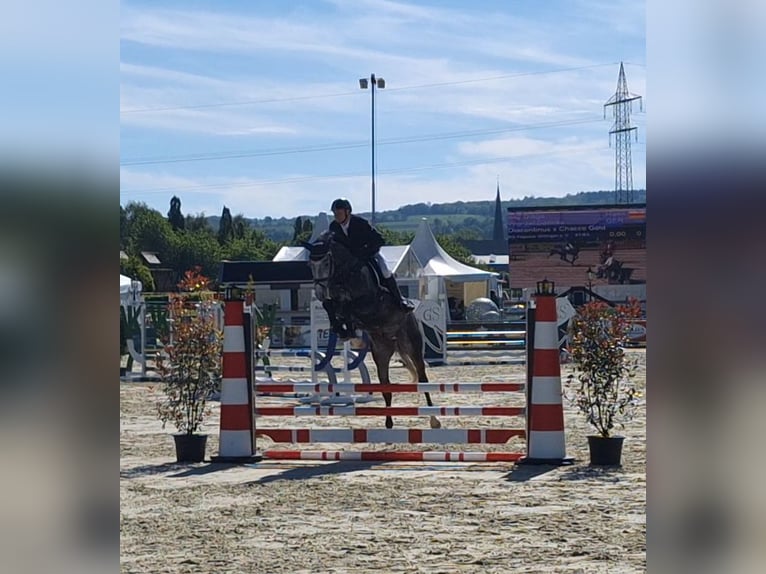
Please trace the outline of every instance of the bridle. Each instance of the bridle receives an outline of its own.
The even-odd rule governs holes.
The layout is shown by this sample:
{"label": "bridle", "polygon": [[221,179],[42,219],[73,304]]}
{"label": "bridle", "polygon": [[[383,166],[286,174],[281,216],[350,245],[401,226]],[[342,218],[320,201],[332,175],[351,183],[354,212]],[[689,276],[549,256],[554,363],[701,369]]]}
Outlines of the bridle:
{"label": "bridle", "polygon": [[319,258],[310,253],[310,261],[316,263],[322,262],[324,259],[329,258],[329,264],[327,267],[327,275],[323,277],[317,277],[313,272],[316,267],[312,267],[313,282],[329,290],[329,281],[332,276],[333,268],[332,252],[329,246],[329,241],[322,246],[323,253]]}

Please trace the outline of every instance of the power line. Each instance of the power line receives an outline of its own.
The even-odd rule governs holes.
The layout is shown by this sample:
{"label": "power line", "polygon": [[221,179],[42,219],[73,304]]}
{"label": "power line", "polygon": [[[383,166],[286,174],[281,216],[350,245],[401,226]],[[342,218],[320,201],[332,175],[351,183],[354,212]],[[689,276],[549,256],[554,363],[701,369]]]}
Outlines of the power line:
{"label": "power line", "polygon": [[[178,186],[140,190],[121,190],[119,194],[130,194],[137,195],[151,193],[159,193],[232,188],[247,187],[259,187],[269,185],[278,185],[311,181],[355,178],[369,176],[368,172],[356,172],[358,173],[304,176],[263,181],[242,183],[229,183],[188,186]],[[502,156],[491,158],[434,164],[404,168],[396,168],[380,171],[380,173],[390,175],[448,168],[490,164],[521,158],[545,155],[565,155],[587,151],[580,147],[559,149],[554,153],[547,152],[510,156]]]}
{"label": "power line", "polygon": [[[175,111],[222,107],[230,107],[271,103],[277,103],[304,100],[340,97],[358,94],[358,91],[343,92],[275,98],[247,100],[228,102],[220,102],[181,106],[150,107],[121,110],[119,114],[133,114],[166,111]],[[471,79],[437,83],[424,84],[396,87],[386,87],[387,91],[397,91],[428,88],[492,81],[504,79],[511,79],[539,75],[555,74],[616,65],[615,62],[588,65],[544,71],[526,72]]]}
{"label": "power line", "polygon": [[616,64],[614,62],[606,63],[581,66],[548,71],[526,72],[513,74],[509,74],[483,78],[462,80],[447,82],[426,84],[400,87],[386,88],[389,91],[393,91],[415,89],[447,86],[481,82],[491,81],[503,79],[510,79],[530,76],[551,74],[568,72],[601,67],[612,66]]}
{"label": "power line", "polygon": [[356,91],[345,92],[300,96],[281,98],[275,98],[256,100],[247,100],[235,102],[226,102],[202,104],[183,106],[175,106],[131,109],[119,111],[122,114],[128,114],[152,112],[186,110],[218,107],[237,106],[250,105],[266,103],[275,103],[304,100],[337,97],[357,94]]}
{"label": "power line", "polygon": [[[211,153],[152,158],[139,158],[121,162],[120,167],[134,166],[220,160],[295,154],[343,150],[370,146],[368,141],[352,141],[295,148],[282,148],[224,153]],[[577,125],[589,123],[602,123],[602,119],[582,119],[578,120],[566,120],[518,126],[480,130],[470,130],[418,136],[380,140],[375,145],[397,145],[485,135],[489,135],[520,131]]]}

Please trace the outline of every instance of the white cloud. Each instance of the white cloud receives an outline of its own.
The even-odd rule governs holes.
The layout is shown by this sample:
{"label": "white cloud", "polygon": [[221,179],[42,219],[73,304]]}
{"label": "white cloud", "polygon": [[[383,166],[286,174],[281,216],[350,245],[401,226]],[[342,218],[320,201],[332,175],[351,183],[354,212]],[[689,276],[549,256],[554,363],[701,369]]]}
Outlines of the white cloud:
{"label": "white cloud", "polygon": [[[122,16],[121,114],[128,158],[153,155],[226,154],[228,150],[263,150],[307,148],[331,143],[369,141],[370,92],[358,90],[357,79],[372,72],[387,79],[386,89],[377,92],[378,142],[450,133],[457,137],[379,147],[378,207],[391,210],[404,203],[492,199],[498,173],[505,198],[527,195],[561,195],[583,190],[612,188],[614,175],[614,151],[607,146],[611,118],[603,119],[602,106],[616,88],[618,64],[598,65],[623,58],[621,39],[608,23],[633,30],[624,32],[632,48],[643,45],[630,16],[585,0],[574,10],[568,4],[560,11],[577,15],[570,21],[550,7],[520,12],[502,5],[496,12],[470,7],[451,8],[382,0],[333,0],[280,10],[281,16],[272,18],[255,9],[239,14],[229,5],[211,11],[124,6]],[[370,208],[368,162],[361,150],[337,150],[321,154],[295,154],[257,162],[258,178],[240,176],[252,173],[252,159],[123,168],[123,197],[151,198],[164,207],[175,192],[193,212],[219,213],[223,204],[248,216],[313,214],[327,209],[327,203],[340,194],[350,197],[361,212]],[[645,67],[625,65],[631,92],[645,95]],[[643,188],[645,159],[640,148],[634,148],[634,184]],[[189,137],[183,151],[161,145],[169,131]],[[522,129],[468,138],[469,131]],[[322,174],[351,175],[332,179]]]}
{"label": "white cloud", "polygon": [[[452,158],[453,167],[446,165],[421,172],[379,173],[376,183],[376,203],[379,210],[395,209],[405,204],[424,202],[442,203],[462,200],[493,199],[496,179],[499,175],[503,200],[528,196],[553,197],[581,191],[613,188],[614,174],[614,153],[604,142],[566,138],[554,143],[522,137],[514,137],[475,143],[461,143],[456,147],[461,155]],[[305,173],[288,174],[275,179],[216,176],[200,178],[178,178],[169,174],[156,174],[123,168],[121,187],[149,198],[161,197],[160,204],[167,204],[173,194],[179,195],[192,212],[217,213],[225,204],[234,212],[242,212],[248,217],[312,215],[328,209],[327,205],[334,197],[345,196],[351,200],[357,211],[368,211],[370,203],[370,177],[364,173],[345,172],[346,177],[322,177]],[[634,187],[643,189],[645,159],[638,149],[634,152]],[[487,164],[456,165],[466,158]]]}

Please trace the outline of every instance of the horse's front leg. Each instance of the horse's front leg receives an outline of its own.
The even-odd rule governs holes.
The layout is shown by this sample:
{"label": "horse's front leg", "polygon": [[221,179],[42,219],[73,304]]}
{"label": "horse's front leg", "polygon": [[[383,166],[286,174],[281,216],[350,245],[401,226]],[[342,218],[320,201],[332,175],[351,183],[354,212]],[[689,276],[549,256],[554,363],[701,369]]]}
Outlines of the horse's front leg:
{"label": "horse's front leg", "polygon": [[[386,385],[390,384],[389,371],[390,360],[393,354],[393,346],[384,344],[373,344],[372,349],[373,359],[376,365],[380,385]],[[386,407],[391,407],[392,403],[392,393],[388,392],[383,392],[382,394]],[[386,415],[385,420],[385,426],[389,429],[393,428],[393,420],[390,415]]]}
{"label": "horse's front leg", "polygon": [[[437,417],[432,415],[429,422],[432,429],[437,429],[442,427],[441,422]],[[424,392],[427,406],[432,407],[434,406],[429,392]],[[423,369],[423,375],[419,376],[420,382],[428,382],[427,378],[425,375],[425,369]]]}

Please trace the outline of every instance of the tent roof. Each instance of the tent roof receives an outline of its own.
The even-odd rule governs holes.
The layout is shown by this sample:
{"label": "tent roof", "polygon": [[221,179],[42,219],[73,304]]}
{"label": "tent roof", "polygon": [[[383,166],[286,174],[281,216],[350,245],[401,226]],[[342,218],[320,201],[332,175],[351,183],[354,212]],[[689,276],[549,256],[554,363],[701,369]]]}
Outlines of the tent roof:
{"label": "tent roof", "polygon": [[320,212],[317,216],[314,221],[312,234],[308,242],[312,243],[317,240],[320,234],[325,231],[329,229],[329,221],[328,216],[326,212]]}
{"label": "tent roof", "polygon": [[497,274],[466,265],[452,258],[437,242],[428,224],[427,219],[423,217],[410,247],[423,267],[423,275],[438,276],[443,277],[455,282],[462,282],[481,281],[489,279]]}
{"label": "tent roof", "polygon": [[120,295],[125,294],[129,292],[131,285],[131,278],[120,274]]}
{"label": "tent roof", "polygon": [[401,263],[408,249],[408,245],[385,245],[380,248],[380,253],[384,259],[389,270],[395,273],[398,267]]}
{"label": "tent roof", "polygon": [[272,260],[273,262],[292,261],[308,261],[308,250],[301,246],[282,246]]}

